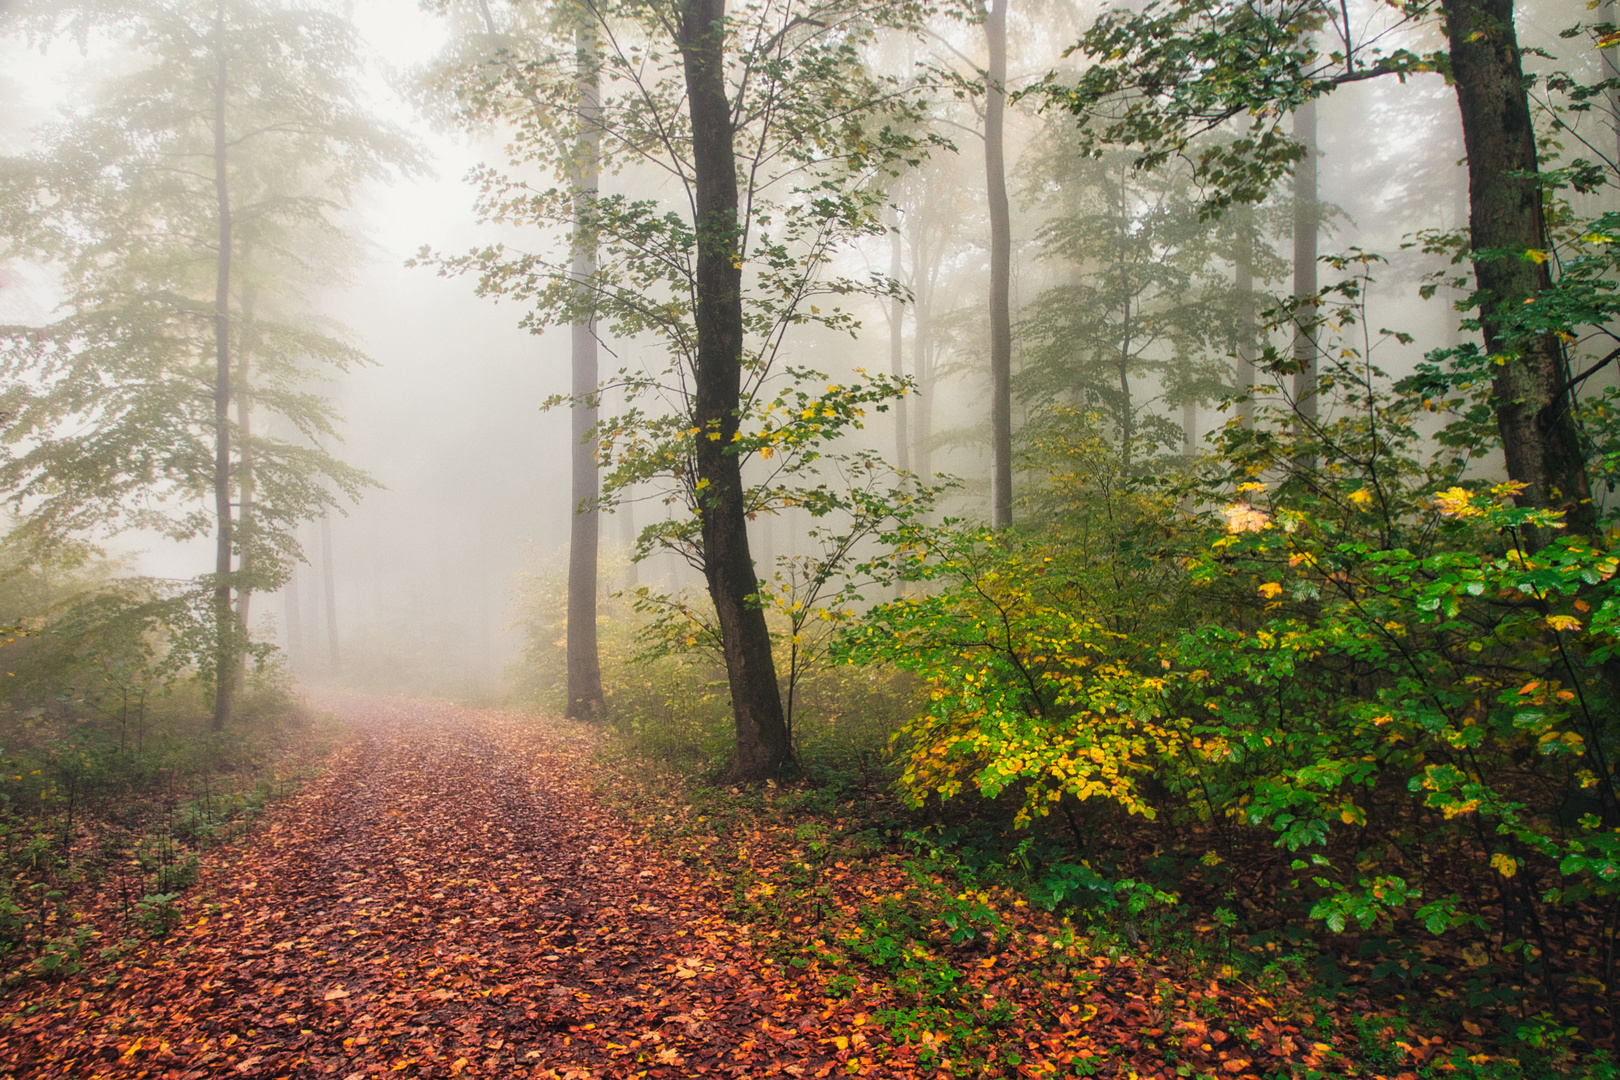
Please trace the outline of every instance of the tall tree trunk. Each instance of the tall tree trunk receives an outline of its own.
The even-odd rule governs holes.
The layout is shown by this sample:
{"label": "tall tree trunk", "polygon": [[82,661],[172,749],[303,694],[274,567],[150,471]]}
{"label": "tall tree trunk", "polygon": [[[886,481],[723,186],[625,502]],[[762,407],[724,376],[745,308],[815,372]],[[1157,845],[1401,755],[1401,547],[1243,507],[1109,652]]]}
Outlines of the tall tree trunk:
{"label": "tall tree trunk", "polygon": [[[899,296],[891,298],[889,316],[891,372],[896,379],[904,377],[903,336],[903,323],[905,306]],[[896,467],[903,471],[910,471],[908,407],[907,396],[902,396],[894,404],[896,443]],[[903,240],[900,225],[897,221],[890,231],[891,256],[889,274],[893,287],[898,287],[903,271]]]}
{"label": "tall tree trunk", "polygon": [[[1567,379],[1568,366],[1561,342],[1551,333],[1535,335],[1515,330],[1513,313],[1552,285],[1547,262],[1517,255],[1547,248],[1542,190],[1536,181],[1538,156],[1510,0],[1442,0],[1449,38],[1451,67],[1461,115],[1470,186],[1470,236],[1486,351],[1505,361],[1494,368],[1493,395],[1509,478],[1525,485],[1517,500],[1520,506],[1563,510],[1568,529],[1593,534],[1597,523]],[[1551,537],[1538,529],[1529,541],[1538,547]],[[1479,256],[1492,251],[1512,254]]]}
{"label": "tall tree trunk", "polygon": [[634,503],[631,490],[627,489],[621,492],[614,512],[619,521],[621,542],[627,552],[626,577],[626,587],[634,589],[639,583],[639,566],[634,557],[638,537],[634,514]]}
{"label": "tall tree trunk", "polygon": [[330,667],[333,672],[339,671],[341,666],[335,592],[334,556],[329,517],[323,517],[320,524],[322,551],[322,560],[324,603],[327,628]]}
{"label": "tall tree trunk", "polygon": [[757,600],[758,583],[748,543],[743,481],[732,439],[738,428],[744,341],[738,192],[731,106],[727,96],[725,62],[725,0],[683,0],[678,31],[692,128],[696,264],[695,460],[698,483],[697,502],[707,584],[717,614],[732,701],[736,734],[735,776],[745,780],[763,779],[776,773],[791,753],[764,612]]}
{"label": "tall tree trunk", "polygon": [[989,298],[992,451],[992,528],[1004,528],[1012,523],[1011,404],[1010,386],[1012,343],[1010,307],[1011,250],[1010,213],[1005,170],[1005,131],[1007,42],[1006,35],[1008,0],[991,0],[984,16],[988,48],[988,88],[985,119],[985,157],[990,228],[990,275]]}
{"label": "tall tree trunk", "polygon": [[768,581],[774,582],[777,570],[775,532],[776,514],[761,514],[756,517],[759,539],[759,552],[758,559],[759,575]]}
{"label": "tall tree trunk", "polygon": [[1255,245],[1253,207],[1247,204],[1240,204],[1234,211],[1234,289],[1236,304],[1235,321],[1236,389],[1243,399],[1239,405],[1239,415],[1244,426],[1252,426],[1254,413],[1252,394],[1255,382],[1256,322],[1255,299],[1253,284],[1253,264]]}
{"label": "tall tree trunk", "polygon": [[300,567],[294,564],[283,588],[283,615],[285,626],[287,654],[290,665],[296,672],[304,660],[304,635],[303,614],[299,587]]}
{"label": "tall tree trunk", "polygon": [[218,214],[215,319],[216,372],[213,393],[215,436],[214,499],[216,515],[216,558],[213,607],[216,641],[214,663],[215,697],[212,718],[212,730],[222,731],[233,711],[235,684],[236,620],[231,601],[231,580],[234,536],[231,500],[231,449],[229,409],[231,399],[230,288],[232,245],[232,222],[228,175],[228,138],[226,130],[226,108],[229,71],[225,45],[225,2],[221,0],[217,7],[213,44],[217,62],[213,125],[215,184]]}
{"label": "tall tree trunk", "polygon": [[1134,403],[1130,380],[1130,367],[1134,340],[1132,259],[1130,254],[1132,218],[1129,209],[1128,181],[1131,169],[1129,165],[1122,165],[1117,224],[1118,260],[1116,265],[1122,294],[1121,344],[1118,351],[1117,372],[1121,403],[1118,418],[1120,432],[1122,463],[1129,469],[1134,451]]}
{"label": "tall tree trunk", "polygon": [[[568,698],[566,716],[590,721],[600,717],[604,702],[597,635],[598,560],[600,522],[598,476],[594,430],[597,420],[598,357],[594,314],[572,325],[572,512],[568,581],[567,660]],[[596,271],[595,232],[589,221],[599,181],[600,108],[594,27],[581,26],[575,36],[580,74],[579,134],[575,150],[575,227],[572,274],[583,301],[589,301]]]}
{"label": "tall tree trunk", "polygon": [[919,210],[912,240],[912,286],[914,306],[913,371],[918,388],[916,414],[911,423],[911,443],[916,472],[923,482],[931,483],[933,479],[931,459],[931,431],[934,396],[934,383],[931,344],[931,318],[934,284],[934,253],[929,242],[928,223]]}
{"label": "tall tree trunk", "polygon": [[1317,389],[1318,377],[1317,333],[1314,324],[1317,308],[1314,298],[1318,290],[1317,260],[1320,217],[1317,189],[1317,126],[1316,105],[1313,99],[1300,105],[1293,116],[1293,138],[1305,148],[1305,154],[1295,167],[1293,201],[1293,295],[1300,303],[1296,309],[1293,354],[1295,369],[1292,391],[1295,411],[1307,430],[1318,413]]}
{"label": "tall tree trunk", "polygon": [[[1609,121],[1614,130],[1615,140],[1613,161],[1616,168],[1620,168],[1620,88],[1611,88],[1605,94],[1609,110]],[[1607,80],[1620,80],[1620,65],[1615,46],[1600,50],[1603,76]],[[1612,25],[1620,24],[1620,6],[1613,0],[1605,0],[1603,7],[1603,20]]]}
{"label": "tall tree trunk", "polygon": [[[245,286],[242,291],[238,346],[239,370],[233,389],[236,397],[239,436],[237,489],[239,501],[237,539],[239,548],[238,565],[240,583],[236,591],[236,619],[245,636],[250,623],[250,611],[253,594],[252,575],[254,568],[254,517],[255,482],[252,435],[251,346],[246,339],[251,333],[256,294],[253,286]],[[247,649],[237,650],[235,677],[237,694],[242,693],[246,686]],[[251,253],[243,251],[243,266],[251,268]]]}

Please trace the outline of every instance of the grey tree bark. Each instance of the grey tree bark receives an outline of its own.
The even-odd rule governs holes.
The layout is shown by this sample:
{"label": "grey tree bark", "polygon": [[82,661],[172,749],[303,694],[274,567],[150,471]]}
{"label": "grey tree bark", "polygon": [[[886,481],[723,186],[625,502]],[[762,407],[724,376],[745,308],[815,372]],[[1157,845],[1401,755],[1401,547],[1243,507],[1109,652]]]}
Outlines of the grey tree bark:
{"label": "grey tree bark", "polygon": [[[904,377],[903,324],[906,304],[897,296],[891,298],[889,316],[891,373],[898,379]],[[903,471],[910,471],[910,435],[908,417],[908,397],[902,396],[894,404],[896,444],[896,466]],[[903,273],[903,240],[900,223],[896,222],[890,231],[891,253],[889,275],[893,283],[901,282]]]}
{"label": "grey tree bark", "polygon": [[215,689],[211,726],[214,731],[222,731],[233,712],[236,682],[237,625],[232,600],[233,547],[234,543],[229,409],[232,395],[230,286],[233,239],[230,195],[227,172],[229,143],[226,122],[229,65],[225,43],[226,6],[224,0],[218,0],[213,45],[216,57],[213,129],[218,254],[216,267],[214,419],[215,423],[214,502],[216,517],[216,558],[213,606],[215,641],[214,673]]}
{"label": "grey tree bark", "polygon": [[329,651],[330,668],[334,673],[341,669],[337,612],[336,608],[334,556],[329,517],[323,517],[320,522],[324,603]]}
{"label": "grey tree bark", "polygon": [[299,583],[301,574],[299,565],[293,565],[283,589],[283,613],[288,659],[295,672],[303,664],[305,650],[304,631]]}
{"label": "grey tree bark", "polygon": [[619,518],[620,541],[627,554],[627,561],[625,575],[627,588],[635,588],[639,583],[639,565],[634,558],[635,548],[638,537],[634,514],[634,503],[631,490],[624,490],[615,509],[615,516]]}
{"label": "grey tree bark", "polygon": [[[593,314],[572,325],[571,386],[573,401],[571,412],[571,521],[568,583],[567,656],[567,717],[592,721],[601,715],[604,702],[597,631],[597,608],[600,525],[598,469],[593,434],[597,421],[598,356],[595,320]],[[596,271],[595,239],[588,218],[599,184],[600,103],[597,76],[597,43],[593,27],[581,26],[575,36],[580,72],[579,135],[577,139],[574,182],[576,203],[571,274],[586,304]]]}
{"label": "grey tree bark", "polygon": [[[1620,89],[1611,89],[1605,94],[1609,108],[1609,121],[1613,128],[1615,137],[1614,160],[1616,167],[1620,169]],[[1617,60],[1616,47],[1612,47],[1599,50],[1604,79],[1620,80],[1620,60]],[[1620,6],[1613,0],[1605,0],[1603,7],[1603,20],[1612,25],[1620,25]]]}
{"label": "grey tree bark", "polygon": [[[248,341],[239,340],[237,344],[238,372],[233,389],[236,400],[239,436],[237,489],[239,502],[237,535],[239,582],[236,592],[236,619],[245,637],[249,626],[253,594],[252,581],[255,534],[254,521],[255,484],[252,433],[252,350]],[[256,293],[252,285],[243,288],[238,329],[240,338],[251,334]],[[235,669],[236,693],[240,694],[246,685],[247,650],[243,648],[237,651]],[[251,252],[244,249],[243,260],[244,268],[251,265]]]}
{"label": "grey tree bark", "polygon": [[912,260],[913,326],[914,330],[912,367],[917,386],[917,406],[911,424],[911,449],[917,475],[926,482],[932,480],[931,441],[935,386],[931,334],[931,322],[936,270],[938,258],[930,241],[930,224],[921,212],[917,212],[912,229]]}
{"label": "grey tree bark", "polygon": [[1239,405],[1239,415],[1244,426],[1252,426],[1255,406],[1251,397],[1255,382],[1256,322],[1255,299],[1253,284],[1254,236],[1254,215],[1252,206],[1243,203],[1234,209],[1234,289],[1237,308],[1235,320],[1236,389],[1244,399]]}
{"label": "grey tree bark", "polygon": [[989,299],[992,450],[992,527],[1003,528],[1012,523],[1012,458],[1010,381],[1012,350],[1010,302],[1011,268],[1010,212],[1005,171],[1005,132],[1007,43],[1006,30],[1009,0],[991,0],[984,16],[988,49],[987,75],[989,80],[985,118],[985,156],[990,225],[990,276]]}
{"label": "grey tree bark", "polygon": [[1300,303],[1296,309],[1293,348],[1294,372],[1292,394],[1296,414],[1307,423],[1317,416],[1318,350],[1317,335],[1313,324],[1317,308],[1314,299],[1318,290],[1318,238],[1320,226],[1317,174],[1317,117],[1315,100],[1300,105],[1293,117],[1293,138],[1305,148],[1305,155],[1296,166],[1294,174],[1293,227],[1293,295]]}

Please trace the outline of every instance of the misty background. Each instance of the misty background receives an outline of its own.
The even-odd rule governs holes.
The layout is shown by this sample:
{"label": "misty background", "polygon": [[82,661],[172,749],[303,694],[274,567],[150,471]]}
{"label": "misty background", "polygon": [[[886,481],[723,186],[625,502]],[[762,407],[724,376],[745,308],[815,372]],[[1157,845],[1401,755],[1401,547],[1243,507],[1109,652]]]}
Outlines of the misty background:
{"label": "misty background", "polygon": [[[444,21],[407,0],[355,0],[351,17],[370,54],[366,85],[375,114],[408,130],[426,150],[433,173],[369,188],[356,212],[368,249],[347,287],[326,292],[320,303],[374,363],[336,379],[331,391],[344,420],[342,456],[382,485],[328,524],[305,524],[299,536],[309,558],[280,597],[264,597],[254,610],[255,631],[281,644],[300,678],[417,692],[492,693],[522,643],[511,603],[525,571],[562,562],[568,529],[567,410],[541,411],[544,399],[568,390],[566,329],[538,336],[517,327],[521,309],[475,297],[472,282],[404,265],[424,245],[450,254],[503,239],[535,248],[534,238],[476,223],[466,173],[480,162],[504,163],[499,132],[476,139],[430,122],[411,101],[411,87],[448,38]],[[1319,198],[1337,209],[1320,242],[1324,253],[1359,246],[1388,255],[1374,300],[1380,323],[1418,334],[1412,347],[1383,349],[1376,360],[1387,372],[1402,374],[1429,348],[1456,340],[1455,320],[1444,303],[1419,301],[1416,283],[1439,262],[1400,247],[1419,228],[1456,228],[1466,217],[1466,180],[1454,97],[1436,75],[1407,86],[1389,81],[1347,87],[1319,105]],[[982,320],[988,262],[982,153],[971,107],[943,106],[958,154],[938,154],[922,173],[966,211],[949,222],[935,325],[942,370],[935,410],[933,469],[963,478],[953,509],[987,517],[988,427]],[[30,129],[89,90],[102,57],[57,41],[46,55],[11,38],[0,44],[0,150],[24,150]],[[1027,103],[1009,111],[1008,152],[1014,235],[1013,318],[1065,270],[1040,256],[1039,234],[1054,213],[1028,163],[1045,134],[1072,121],[1039,114]],[[1062,64],[1061,53],[1101,6],[1058,2],[1013,6],[1009,83],[1021,86]],[[860,367],[887,371],[889,331],[886,306],[859,300],[860,339],[806,333],[789,354],[836,376]],[[179,544],[154,536],[125,533],[107,544],[141,573],[185,579],[208,564],[211,538]],[[52,308],[50,281],[15,269],[0,285],[0,320],[41,321]],[[792,552],[804,525],[789,516],[756,522],[758,562]],[[974,57],[984,49],[976,27],[944,27],[941,57]],[[640,581],[697,581],[696,574],[660,554],[635,571]],[[890,262],[887,243],[845,252],[846,270],[883,272]],[[631,526],[623,514],[603,518],[603,549],[625,549]],[[867,444],[893,454],[891,420],[877,415],[864,432]],[[608,340],[602,371],[637,363],[635,348]],[[1193,413],[1199,440],[1228,417],[1206,404]],[[628,511],[637,527],[666,511],[646,501]],[[914,325],[903,326],[908,359]]]}

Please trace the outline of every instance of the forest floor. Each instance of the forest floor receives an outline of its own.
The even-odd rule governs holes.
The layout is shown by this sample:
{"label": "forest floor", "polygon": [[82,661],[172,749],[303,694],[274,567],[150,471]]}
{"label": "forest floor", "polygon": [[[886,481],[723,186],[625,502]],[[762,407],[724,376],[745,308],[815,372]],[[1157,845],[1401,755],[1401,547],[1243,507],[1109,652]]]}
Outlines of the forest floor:
{"label": "forest floor", "polygon": [[1221,1076],[1411,1073],[1440,1049],[1386,1027],[1370,1060],[1304,1004],[1239,986],[1182,985],[1143,955],[1092,956],[1027,924],[1015,903],[996,916],[985,896],[960,909],[962,926],[1000,926],[993,947],[976,931],[932,950],[901,932],[909,894],[938,888],[890,854],[831,861],[797,897],[780,872],[818,842],[792,829],[742,826],[694,851],[673,850],[652,803],[641,820],[594,794],[604,769],[590,733],[513,714],[408,699],[331,695],[315,703],[334,710],[353,732],[322,775],[274,810],[246,842],[211,854],[176,926],[165,938],[136,943],[65,978],[28,981],[0,999],[0,1074],[17,1077],[216,1077],[519,1076],[564,1077],[1054,1075]]}

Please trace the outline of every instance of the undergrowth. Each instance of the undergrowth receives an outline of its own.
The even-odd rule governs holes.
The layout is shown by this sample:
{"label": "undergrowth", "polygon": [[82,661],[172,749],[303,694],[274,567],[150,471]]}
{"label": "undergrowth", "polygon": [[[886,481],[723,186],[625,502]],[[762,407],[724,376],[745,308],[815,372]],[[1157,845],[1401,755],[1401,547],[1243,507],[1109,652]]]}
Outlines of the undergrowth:
{"label": "undergrowth", "polygon": [[[772,962],[824,999],[881,997],[890,1004],[869,1015],[892,1045],[913,1047],[918,1062],[964,1078],[1018,1068],[1014,1020],[1042,1008],[1059,1023],[1086,1016],[1085,996],[1110,964],[1134,964],[1155,972],[1162,1021],[1143,1048],[1185,1077],[1207,1075],[1179,1056],[1183,1031],[1226,1024],[1232,1053],[1259,1054],[1263,1040],[1280,1036],[1324,1048],[1318,1068],[1276,1072],[1277,1076],[1401,1076],[1411,1080],[1606,1079],[1620,1075],[1609,1056],[1580,1042],[1577,1030],[1481,995],[1441,998],[1403,993],[1392,969],[1353,982],[1307,926],[1262,931],[1230,909],[1201,912],[1180,900],[1171,877],[1178,860],[1160,854],[1153,875],[1121,876],[1120,868],[1044,862],[1028,840],[1008,848],[991,834],[929,821],[888,793],[893,771],[879,745],[838,760],[805,755],[798,780],[750,788],[727,786],[673,758],[647,756],[639,739],[621,736],[605,743],[599,794],[722,893],[729,916],[755,927]],[[1232,1000],[1268,1006],[1273,1032],[1229,1021]],[[1027,987],[1027,994],[983,993],[976,974]],[[1073,1076],[1112,1071],[1106,1056],[1072,1062]]]}
{"label": "undergrowth", "polygon": [[[1233,994],[1270,1003],[1286,1037],[1327,1047],[1319,1071],[1476,1080],[1614,1076],[1609,1050],[1542,1003],[1528,952],[1515,967],[1490,954],[1451,956],[1437,940],[1385,931],[1326,935],[1297,897],[1279,891],[1268,868],[1280,858],[1263,837],[1215,849],[1205,832],[1153,826],[1086,804],[1019,826],[1017,788],[1001,797],[906,807],[894,792],[901,767],[888,738],[917,706],[916,683],[883,665],[821,667],[802,682],[792,771],[760,789],[722,783],[734,737],[723,669],[698,653],[648,658],[637,651],[637,619],[622,599],[605,592],[600,626],[609,754],[601,793],[724,893],[732,917],[764,929],[774,961],[830,998],[862,996],[876,986],[892,1005],[870,1015],[894,1044],[913,1046],[919,1063],[947,1062],[957,1076],[1017,1065],[1002,1055],[1011,1001],[978,996],[963,974],[981,970],[1032,981],[1049,1007],[1080,1000],[1100,961],[1148,964],[1164,972],[1166,1031],[1153,1051],[1183,1076],[1198,1075],[1199,1061],[1178,1059],[1176,1026],[1219,1013]],[[533,576],[525,601],[529,648],[516,670],[524,700],[555,712],[563,698],[562,577],[555,567]],[[1104,1061],[1080,1061],[1076,1076],[1104,1069]]]}
{"label": "undergrowth", "polygon": [[144,938],[164,936],[179,920],[178,898],[197,881],[202,853],[242,837],[269,805],[305,781],[339,733],[334,720],[314,715],[272,680],[251,685],[231,731],[208,731],[206,702],[190,684],[142,710],[137,737],[125,726],[75,714],[70,703],[8,717],[9,746],[0,750],[0,977],[9,985],[32,978],[72,974],[94,955],[109,959]]}

